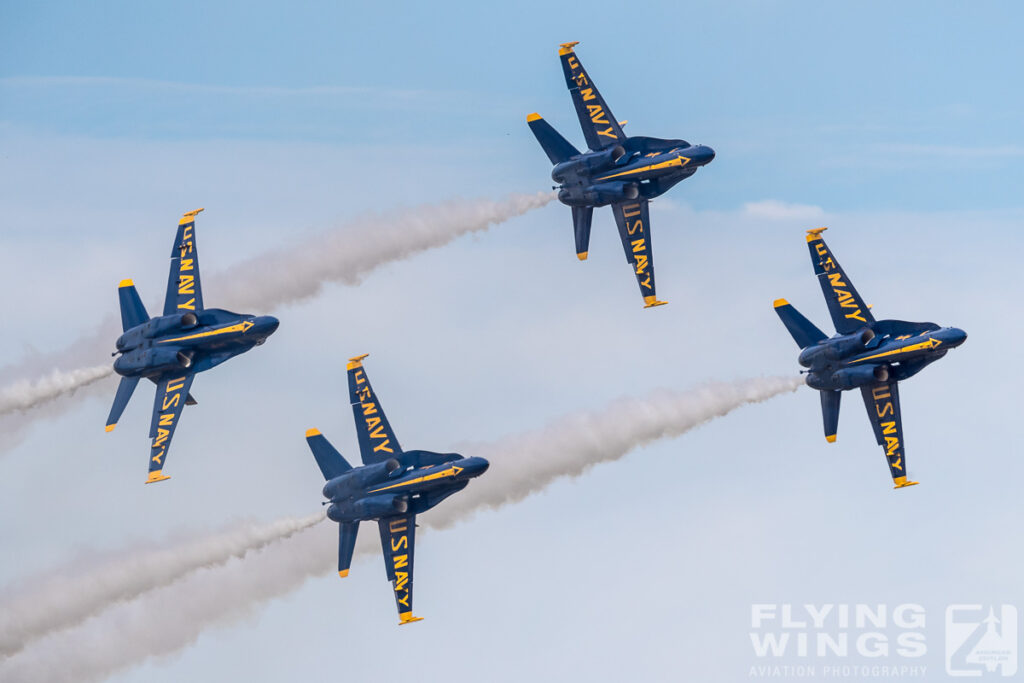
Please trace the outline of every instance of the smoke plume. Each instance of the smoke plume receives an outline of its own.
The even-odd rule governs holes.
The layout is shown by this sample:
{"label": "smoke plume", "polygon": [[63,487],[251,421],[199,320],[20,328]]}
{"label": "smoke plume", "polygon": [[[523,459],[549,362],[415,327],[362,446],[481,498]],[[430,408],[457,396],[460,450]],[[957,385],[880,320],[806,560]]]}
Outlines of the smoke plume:
{"label": "smoke plume", "polygon": [[[262,314],[318,295],[324,285],[334,281],[353,286],[378,267],[448,243],[465,234],[479,232],[551,202],[555,194],[542,192],[534,194],[512,194],[501,200],[456,200],[355,219],[331,230],[237,264],[205,279],[207,300],[217,307]],[[106,319],[100,329],[73,342],[66,350],[54,354],[40,355],[0,370],[0,417],[0,452],[19,442],[28,422],[21,417],[16,424],[3,418],[14,411],[37,411],[40,406],[47,405],[46,415],[51,416],[67,410],[72,404],[66,400],[77,389],[112,373],[110,365],[98,366],[113,346],[119,329],[113,319]]]}
{"label": "smoke plume", "polygon": [[[117,604],[77,627],[48,635],[0,663],[0,679],[16,681],[94,681],[153,657],[169,655],[191,645],[205,628],[227,624],[249,615],[259,604],[298,589],[308,578],[333,573],[337,539],[331,524],[305,530],[246,555],[244,560],[194,571],[178,581]],[[578,476],[597,463],[615,460],[642,445],[658,439],[677,436],[744,405],[760,402],[802,386],[801,378],[784,377],[709,384],[686,392],[657,392],[645,398],[618,400],[602,410],[566,416],[543,428],[465,450],[466,455],[483,455],[491,460],[491,470],[418,521],[427,528],[443,528],[477,511],[496,508],[520,500],[561,478]],[[356,554],[378,553],[370,534],[363,534]]]}
{"label": "smoke plume", "polygon": [[16,652],[29,643],[53,631],[71,627],[115,603],[132,599],[146,592],[172,583],[183,576],[200,568],[216,566],[294,534],[325,519],[324,511],[302,518],[287,518],[265,525],[250,523],[212,535],[127,553],[85,569],[76,564],[73,573],[63,569],[58,573],[6,591],[0,598],[0,657]]}

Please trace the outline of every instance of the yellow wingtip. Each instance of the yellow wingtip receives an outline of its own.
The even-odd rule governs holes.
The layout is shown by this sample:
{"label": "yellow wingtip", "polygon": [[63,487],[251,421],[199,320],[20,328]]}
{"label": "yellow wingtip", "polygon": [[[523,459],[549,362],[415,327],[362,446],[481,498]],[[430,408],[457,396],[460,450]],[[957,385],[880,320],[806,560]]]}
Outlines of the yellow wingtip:
{"label": "yellow wingtip", "polygon": [[179,222],[179,225],[189,223],[194,221],[196,215],[204,210],[204,208],[200,208],[195,210],[187,212],[183,215]]}
{"label": "yellow wingtip", "polygon": [[105,426],[105,432],[110,432],[114,430],[116,426],[116,423],[112,424],[110,424]]}
{"label": "yellow wingtip", "polygon": [[528,123],[542,119],[542,116],[535,112],[528,115],[526,119]]}
{"label": "yellow wingtip", "polygon": [[586,252],[583,252],[577,253],[577,256],[580,261],[584,261],[587,260],[588,256],[588,252],[584,251]]}
{"label": "yellow wingtip", "polygon": [[776,308],[789,305],[789,302],[783,298],[778,298],[773,303],[773,307]]}
{"label": "yellow wingtip", "polygon": [[339,577],[343,578],[347,577],[349,573],[349,572],[348,568],[344,570],[339,570],[338,575],[339,573]]}
{"label": "yellow wingtip", "polygon": [[821,233],[828,229],[827,227],[819,227],[821,228],[811,229],[807,230],[807,242],[811,242],[816,240],[821,239]]}
{"label": "yellow wingtip", "polygon": [[837,439],[837,435],[833,434],[831,435],[826,435],[826,441],[829,443],[835,443]]}
{"label": "yellow wingtip", "polygon": [[161,470],[157,470],[149,473],[146,484],[160,482],[168,479],[171,477],[168,475],[163,475]]}
{"label": "yellow wingtip", "polygon": [[351,370],[356,368],[361,367],[361,361],[370,355],[367,353],[349,359],[346,370]]}
{"label": "yellow wingtip", "polygon": [[572,53],[574,46],[578,45],[580,41],[573,41],[569,42],[560,44],[559,49],[559,55],[562,56]]}
{"label": "yellow wingtip", "polygon": [[919,482],[915,481],[908,481],[904,475],[903,477],[898,477],[894,479],[894,489],[903,488],[919,484]]}
{"label": "yellow wingtip", "polygon": [[310,428],[305,432],[306,439],[311,437],[320,435],[322,433],[316,428]]}
{"label": "yellow wingtip", "polygon": [[644,308],[649,308],[664,305],[668,303],[667,301],[660,301],[656,299],[656,296],[645,296],[644,299],[645,304]]}
{"label": "yellow wingtip", "polygon": [[407,612],[400,613],[400,625],[403,625],[423,620],[423,617],[417,617],[413,616],[411,611]]}
{"label": "yellow wingtip", "polygon": [[119,284],[119,288],[130,287],[134,286],[134,284],[133,280],[129,279],[123,279]]}

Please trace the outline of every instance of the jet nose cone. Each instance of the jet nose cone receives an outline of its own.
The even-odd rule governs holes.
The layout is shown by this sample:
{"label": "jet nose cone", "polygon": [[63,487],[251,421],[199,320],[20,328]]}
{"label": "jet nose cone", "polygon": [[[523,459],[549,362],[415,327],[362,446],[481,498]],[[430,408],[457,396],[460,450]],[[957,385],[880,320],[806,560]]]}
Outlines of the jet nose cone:
{"label": "jet nose cone", "polygon": [[274,333],[277,329],[279,325],[279,320],[272,316],[262,316],[257,319],[257,328],[261,335],[268,336]]}
{"label": "jet nose cone", "polygon": [[964,343],[967,337],[966,332],[958,328],[948,328],[944,336],[946,339],[946,343],[952,347],[956,347]]}
{"label": "jet nose cone", "polygon": [[478,457],[471,457],[455,464],[462,467],[466,476],[471,478],[476,477],[484,473],[489,467],[489,463],[486,459]]}
{"label": "jet nose cone", "polygon": [[697,148],[696,159],[699,165],[705,165],[711,162],[715,158],[716,154],[713,149],[705,145],[698,145]]}

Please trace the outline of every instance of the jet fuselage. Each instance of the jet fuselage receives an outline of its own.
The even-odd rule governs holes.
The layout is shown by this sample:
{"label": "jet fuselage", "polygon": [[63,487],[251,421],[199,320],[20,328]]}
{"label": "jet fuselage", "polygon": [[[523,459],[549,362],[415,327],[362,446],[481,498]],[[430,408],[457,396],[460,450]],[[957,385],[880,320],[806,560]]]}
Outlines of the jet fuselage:
{"label": "jet fuselage", "polygon": [[692,145],[682,140],[662,140],[654,138],[635,137],[624,140],[623,144],[597,151],[589,151],[554,166],[551,178],[558,183],[558,200],[567,206],[596,207],[639,198],[650,199],[661,195],[680,181],[693,175],[697,169],[711,162],[716,152],[704,145]]}
{"label": "jet fuselage", "polygon": [[[806,383],[813,388],[823,390],[845,390],[887,381],[899,381],[909,378],[931,363],[943,357],[948,350],[960,346],[968,337],[963,330],[953,327],[942,327],[929,323],[917,324],[883,320],[848,335],[837,335],[819,342],[802,350],[798,359],[800,364],[808,369]],[[898,329],[909,325],[914,326],[913,332]],[[898,334],[886,331],[887,327],[895,327]]]}
{"label": "jet fuselage", "polygon": [[126,377],[157,377],[166,373],[187,370],[198,372],[211,368],[262,343],[277,329],[279,322],[272,316],[256,316],[234,313],[219,309],[206,309],[197,313],[179,313],[153,318],[124,332],[115,343],[119,356],[114,363],[115,372]]}
{"label": "jet fuselage", "polygon": [[[488,460],[478,457],[464,458],[457,454],[430,454],[426,452],[414,452],[435,456],[437,460],[445,460],[442,464],[403,468],[397,459],[353,469],[325,483],[323,494],[330,502],[327,517],[336,522],[366,521],[406,513],[418,514],[433,507],[452,494],[464,488],[470,480],[483,474],[489,467]],[[411,452],[404,455],[415,455]]]}

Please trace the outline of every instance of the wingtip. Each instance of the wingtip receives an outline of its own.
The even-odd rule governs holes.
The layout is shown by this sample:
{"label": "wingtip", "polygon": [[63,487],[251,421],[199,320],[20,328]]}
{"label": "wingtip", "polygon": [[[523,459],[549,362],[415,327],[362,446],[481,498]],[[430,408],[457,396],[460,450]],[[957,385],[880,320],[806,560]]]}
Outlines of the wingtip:
{"label": "wingtip", "polygon": [[773,303],[773,308],[777,308],[789,305],[789,302],[783,298],[778,298]]}
{"label": "wingtip", "polygon": [[179,222],[180,225],[186,224],[194,221],[196,215],[204,210],[204,208],[198,208],[198,209],[184,213],[182,217]]}
{"label": "wingtip", "polygon": [[584,261],[587,260],[588,256],[588,252],[584,251],[586,252],[583,252],[577,253],[577,256],[580,261]]}
{"label": "wingtip", "polygon": [[661,301],[657,300],[655,296],[645,296],[644,299],[645,304],[644,308],[650,308],[664,305],[668,303],[667,301]]}
{"label": "wingtip", "polygon": [[367,353],[349,359],[346,370],[350,370],[355,369],[361,367],[362,364],[361,361],[370,355]]}
{"label": "wingtip", "polygon": [[559,55],[562,56],[572,53],[575,46],[579,44],[579,41],[573,41],[571,42],[563,43],[559,45]]}
{"label": "wingtip", "polygon": [[821,239],[821,233],[828,229],[827,227],[822,227],[818,228],[812,229],[807,230],[807,242],[811,242],[816,240]]}
{"label": "wingtip", "polygon": [[528,123],[542,119],[542,117],[539,113],[533,112],[535,113],[528,114],[527,119],[526,119]]}
{"label": "wingtip", "polygon": [[400,624],[398,625],[403,625],[423,620],[423,617],[417,617],[413,616],[411,611],[409,612],[400,613]]}
{"label": "wingtip", "polygon": [[833,435],[826,435],[826,441],[829,443],[835,443],[837,439],[837,435],[835,434],[831,434]]}
{"label": "wingtip", "polygon": [[161,470],[150,471],[146,484],[154,483],[167,480],[171,477],[168,475],[163,475]]}
{"label": "wingtip", "polygon": [[116,425],[116,423],[112,424],[109,424],[105,426],[105,432],[111,432],[115,429]]}
{"label": "wingtip", "polygon": [[316,428],[310,428],[305,432],[305,437],[308,438],[321,435],[321,432]]}
{"label": "wingtip", "polygon": [[908,481],[906,477],[899,477],[894,479],[894,489],[898,489],[916,485],[920,483],[916,481]]}
{"label": "wingtip", "polygon": [[339,570],[338,575],[339,573],[339,577],[344,578],[348,577],[349,572],[348,568],[344,570]]}
{"label": "wingtip", "polygon": [[134,286],[134,283],[132,279],[123,279],[119,284],[119,288],[132,287]]}

